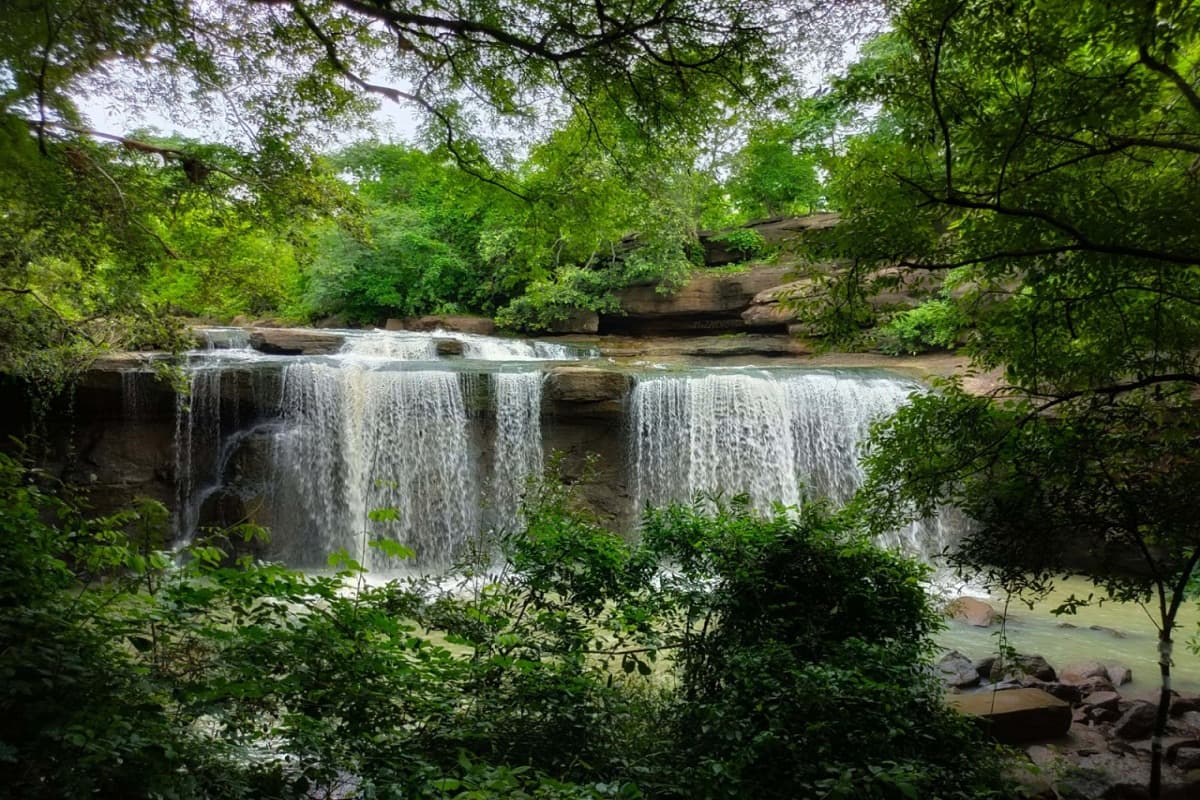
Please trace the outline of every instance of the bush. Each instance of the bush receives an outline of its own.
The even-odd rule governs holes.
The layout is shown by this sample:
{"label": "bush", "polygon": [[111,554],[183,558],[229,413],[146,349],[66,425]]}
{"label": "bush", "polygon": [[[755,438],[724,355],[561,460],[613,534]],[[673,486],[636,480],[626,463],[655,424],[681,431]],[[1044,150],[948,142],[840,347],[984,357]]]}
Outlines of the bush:
{"label": "bush", "polygon": [[0,676],[0,758],[10,763],[5,788],[12,797],[470,797],[474,798],[977,797],[996,785],[994,767],[974,730],[945,711],[927,670],[931,632],[937,624],[921,587],[922,567],[853,538],[840,520],[814,508],[764,519],[752,518],[740,502],[710,515],[679,507],[649,513],[641,543],[624,541],[578,509],[572,489],[553,482],[530,489],[522,529],[500,537],[500,560],[486,544],[451,576],[368,586],[361,565],[340,552],[335,575],[309,576],[269,564],[227,562],[228,530],[192,545],[183,567],[157,549],[168,518],[160,505],[146,502],[129,514],[89,521],[71,505],[36,489],[36,475],[0,457]]}
{"label": "bush", "polygon": [[933,633],[940,625],[922,585],[927,568],[851,535],[845,522],[812,505],[793,515],[782,510],[770,519],[752,518],[738,501],[709,516],[681,506],[647,513],[644,534],[649,547],[678,566],[668,585],[686,607],[690,639],[681,657],[681,691],[674,709],[679,770],[689,777],[682,795],[695,798],[896,797],[974,797],[997,789],[996,763],[983,756],[987,749],[968,722],[943,708],[941,691],[928,670]]}
{"label": "bush", "polygon": [[900,313],[878,331],[878,348],[888,355],[917,354],[934,349],[953,349],[965,325],[965,320],[960,310],[949,300],[935,299],[926,302],[916,308]]}
{"label": "bush", "polygon": [[708,241],[717,244],[722,245],[741,261],[749,260],[763,257],[767,252],[767,246],[765,240],[760,232],[751,228],[736,228],[729,231],[709,237]]}

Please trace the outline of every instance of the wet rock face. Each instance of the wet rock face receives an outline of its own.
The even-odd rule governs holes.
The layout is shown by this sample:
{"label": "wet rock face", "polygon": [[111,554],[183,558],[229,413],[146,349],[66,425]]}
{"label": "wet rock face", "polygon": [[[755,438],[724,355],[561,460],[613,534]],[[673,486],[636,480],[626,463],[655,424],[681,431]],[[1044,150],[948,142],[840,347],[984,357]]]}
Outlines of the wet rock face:
{"label": "wet rock face", "polygon": [[344,336],[327,331],[308,329],[268,328],[252,329],[249,335],[250,346],[261,352],[272,355],[329,355],[338,352],[344,343]]}
{"label": "wet rock face", "polygon": [[546,395],[550,400],[571,403],[595,403],[609,401],[619,401],[624,398],[632,383],[630,376],[612,370],[586,366],[565,366],[552,368],[547,375]]}

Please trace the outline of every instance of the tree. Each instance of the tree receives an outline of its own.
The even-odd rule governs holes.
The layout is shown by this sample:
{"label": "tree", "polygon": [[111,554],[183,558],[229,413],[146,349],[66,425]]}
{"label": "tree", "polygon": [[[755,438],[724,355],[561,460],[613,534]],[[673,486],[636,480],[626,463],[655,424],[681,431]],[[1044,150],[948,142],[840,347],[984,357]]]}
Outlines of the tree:
{"label": "tree", "polygon": [[[882,104],[875,129],[852,144],[832,183],[844,220],[828,246],[851,260],[846,286],[886,265],[945,274],[951,297],[973,328],[967,348],[977,368],[1004,370],[999,406],[950,389],[918,401],[883,429],[876,440],[871,498],[884,512],[946,500],[962,503],[982,525],[961,544],[960,562],[971,565],[1000,565],[995,577],[1013,587],[1037,586],[1059,566],[1079,568],[1118,597],[1154,601],[1163,682],[1150,785],[1158,797],[1175,615],[1200,554],[1200,534],[1190,512],[1197,491],[1195,386],[1200,383],[1200,233],[1191,222],[1200,211],[1196,164],[1200,151],[1200,6],[1187,0],[1119,4],[1086,0],[994,3],[975,0],[917,0],[896,4],[895,31],[870,46],[842,86],[860,102]],[[1082,549],[1094,557],[1087,563],[1069,563],[1067,556]],[[863,297],[851,287],[838,297]]]}
{"label": "tree", "polygon": [[746,144],[733,158],[733,171],[729,181],[731,195],[740,212],[748,218],[811,212],[822,204],[823,188],[819,172],[822,160],[831,154],[829,143],[843,114],[838,98],[832,94],[796,99],[783,119],[765,119],[751,126]]}
{"label": "tree", "polygon": [[[267,210],[293,220],[339,210],[314,159],[336,130],[355,125],[376,102],[394,101],[415,110],[424,119],[426,135],[462,168],[526,201],[516,183],[505,180],[510,154],[569,112],[589,140],[601,141],[600,110],[649,143],[693,135],[713,114],[773,94],[785,74],[783,32],[829,25],[824,15],[864,4],[867,0],[799,0],[781,7],[763,0],[736,3],[549,0],[508,2],[410,4],[378,0],[241,0],[225,3],[124,0],[95,4],[71,0],[4,0],[0,5],[0,130],[5,141],[0,178],[6,225],[0,241],[0,283],[6,296],[2,322],[17,344],[73,346],[88,338],[81,322],[137,307],[143,296],[102,293],[97,308],[82,308],[57,279],[39,280],[47,265],[66,261],[85,284],[103,269],[134,276],[123,284],[136,288],[150,265],[168,265],[180,255],[152,212],[161,209],[161,186],[174,183],[222,194],[225,208]],[[156,106],[223,122],[224,147],[93,129],[79,112],[77,97],[99,92],[132,109]],[[258,303],[235,292],[220,307]],[[16,349],[3,359],[10,366],[21,359]],[[170,280],[151,282],[180,295]]]}

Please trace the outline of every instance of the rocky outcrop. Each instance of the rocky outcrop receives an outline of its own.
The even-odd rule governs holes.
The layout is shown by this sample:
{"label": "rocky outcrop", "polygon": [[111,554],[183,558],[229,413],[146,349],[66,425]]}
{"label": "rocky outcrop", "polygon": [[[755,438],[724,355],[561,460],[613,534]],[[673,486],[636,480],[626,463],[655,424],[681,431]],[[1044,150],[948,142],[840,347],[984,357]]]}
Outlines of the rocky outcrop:
{"label": "rocky outcrop", "polygon": [[553,401],[563,401],[571,403],[594,403],[608,401],[620,401],[628,391],[632,382],[628,375],[613,370],[587,366],[562,366],[549,369],[546,380],[546,396]]}
{"label": "rocky outcrop", "polygon": [[[952,688],[967,660],[962,654],[953,651],[944,658],[939,673],[948,689],[947,705],[979,719],[998,740],[1011,743],[1038,742],[1025,748],[1030,760],[1041,769],[1031,772],[1016,770],[1009,776],[1026,788],[1024,796],[1043,798],[1079,797],[1100,798],[1145,798],[1148,781],[1151,741],[1157,706],[1157,692],[1147,694],[1148,699],[1124,696],[1114,690],[1107,676],[1125,669],[1119,665],[1107,665],[1097,661],[1081,662],[1064,667],[1060,674],[1079,683],[1042,682],[1028,676],[974,689],[967,686]],[[1163,797],[1178,800],[1200,798],[1200,714],[1200,697],[1173,694],[1171,714],[1164,738]],[[1083,690],[1092,683],[1109,687],[1089,693]],[[981,673],[989,671],[985,662],[975,662]]]}
{"label": "rocky outcrop", "polygon": [[344,337],[337,333],[323,330],[288,328],[256,328],[249,331],[250,346],[263,353],[274,355],[328,355],[338,352],[344,342]]}
{"label": "rocky outcrop", "polygon": [[[810,231],[826,230],[835,226],[840,218],[835,213],[819,213],[800,217],[776,217],[745,224],[742,228],[758,233],[767,247],[786,246]],[[698,235],[704,251],[704,263],[709,266],[718,266],[734,263],[744,259],[745,254],[723,241],[721,234],[727,231],[703,231]]]}
{"label": "rocky outcrop", "polygon": [[1050,739],[1065,735],[1071,726],[1072,718],[1070,705],[1046,692],[1036,688],[1021,688],[1003,691],[948,695],[947,704],[956,711],[979,720],[989,734],[999,742],[1011,744],[1042,739]]}
{"label": "rocky outcrop", "polygon": [[760,292],[783,283],[792,268],[784,266],[757,266],[738,273],[700,273],[694,276],[679,290],[669,294],[661,292],[653,285],[629,287],[616,292],[622,313],[618,315],[602,315],[599,320],[599,332],[604,333],[647,335],[663,335],[746,330],[741,314]]}
{"label": "rocky outcrop", "polygon": [[[816,274],[787,282],[758,293],[740,316],[749,328],[775,328],[779,326],[789,326],[789,333],[796,335],[807,335],[811,332],[800,321],[796,308],[823,302],[828,296],[826,282],[821,273],[836,275],[843,269],[831,264],[822,269],[818,266],[813,268]],[[894,267],[877,270],[861,278],[871,307],[876,313],[911,309],[928,299],[940,288],[940,277],[932,273],[903,270]]]}
{"label": "rocky outcrop", "polygon": [[599,329],[599,316],[596,312],[584,309],[575,309],[570,312],[562,319],[552,321],[547,328],[547,332],[551,334],[596,334]]}
{"label": "rocky outcrop", "polygon": [[490,318],[470,315],[427,315],[399,319],[391,318],[386,321],[384,328],[389,331],[406,331],[427,332],[440,330],[485,335],[492,335],[495,331],[495,324]]}

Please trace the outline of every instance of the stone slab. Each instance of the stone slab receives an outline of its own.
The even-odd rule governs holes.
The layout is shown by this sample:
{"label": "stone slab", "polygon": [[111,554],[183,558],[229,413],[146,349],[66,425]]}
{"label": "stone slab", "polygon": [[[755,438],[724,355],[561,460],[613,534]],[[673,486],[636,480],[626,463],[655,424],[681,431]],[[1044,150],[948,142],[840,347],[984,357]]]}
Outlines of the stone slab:
{"label": "stone slab", "polygon": [[1071,705],[1039,689],[1023,688],[987,693],[946,695],[946,704],[960,713],[976,718],[993,738],[1003,743],[1014,743],[1057,738],[1066,735],[1072,725]]}

